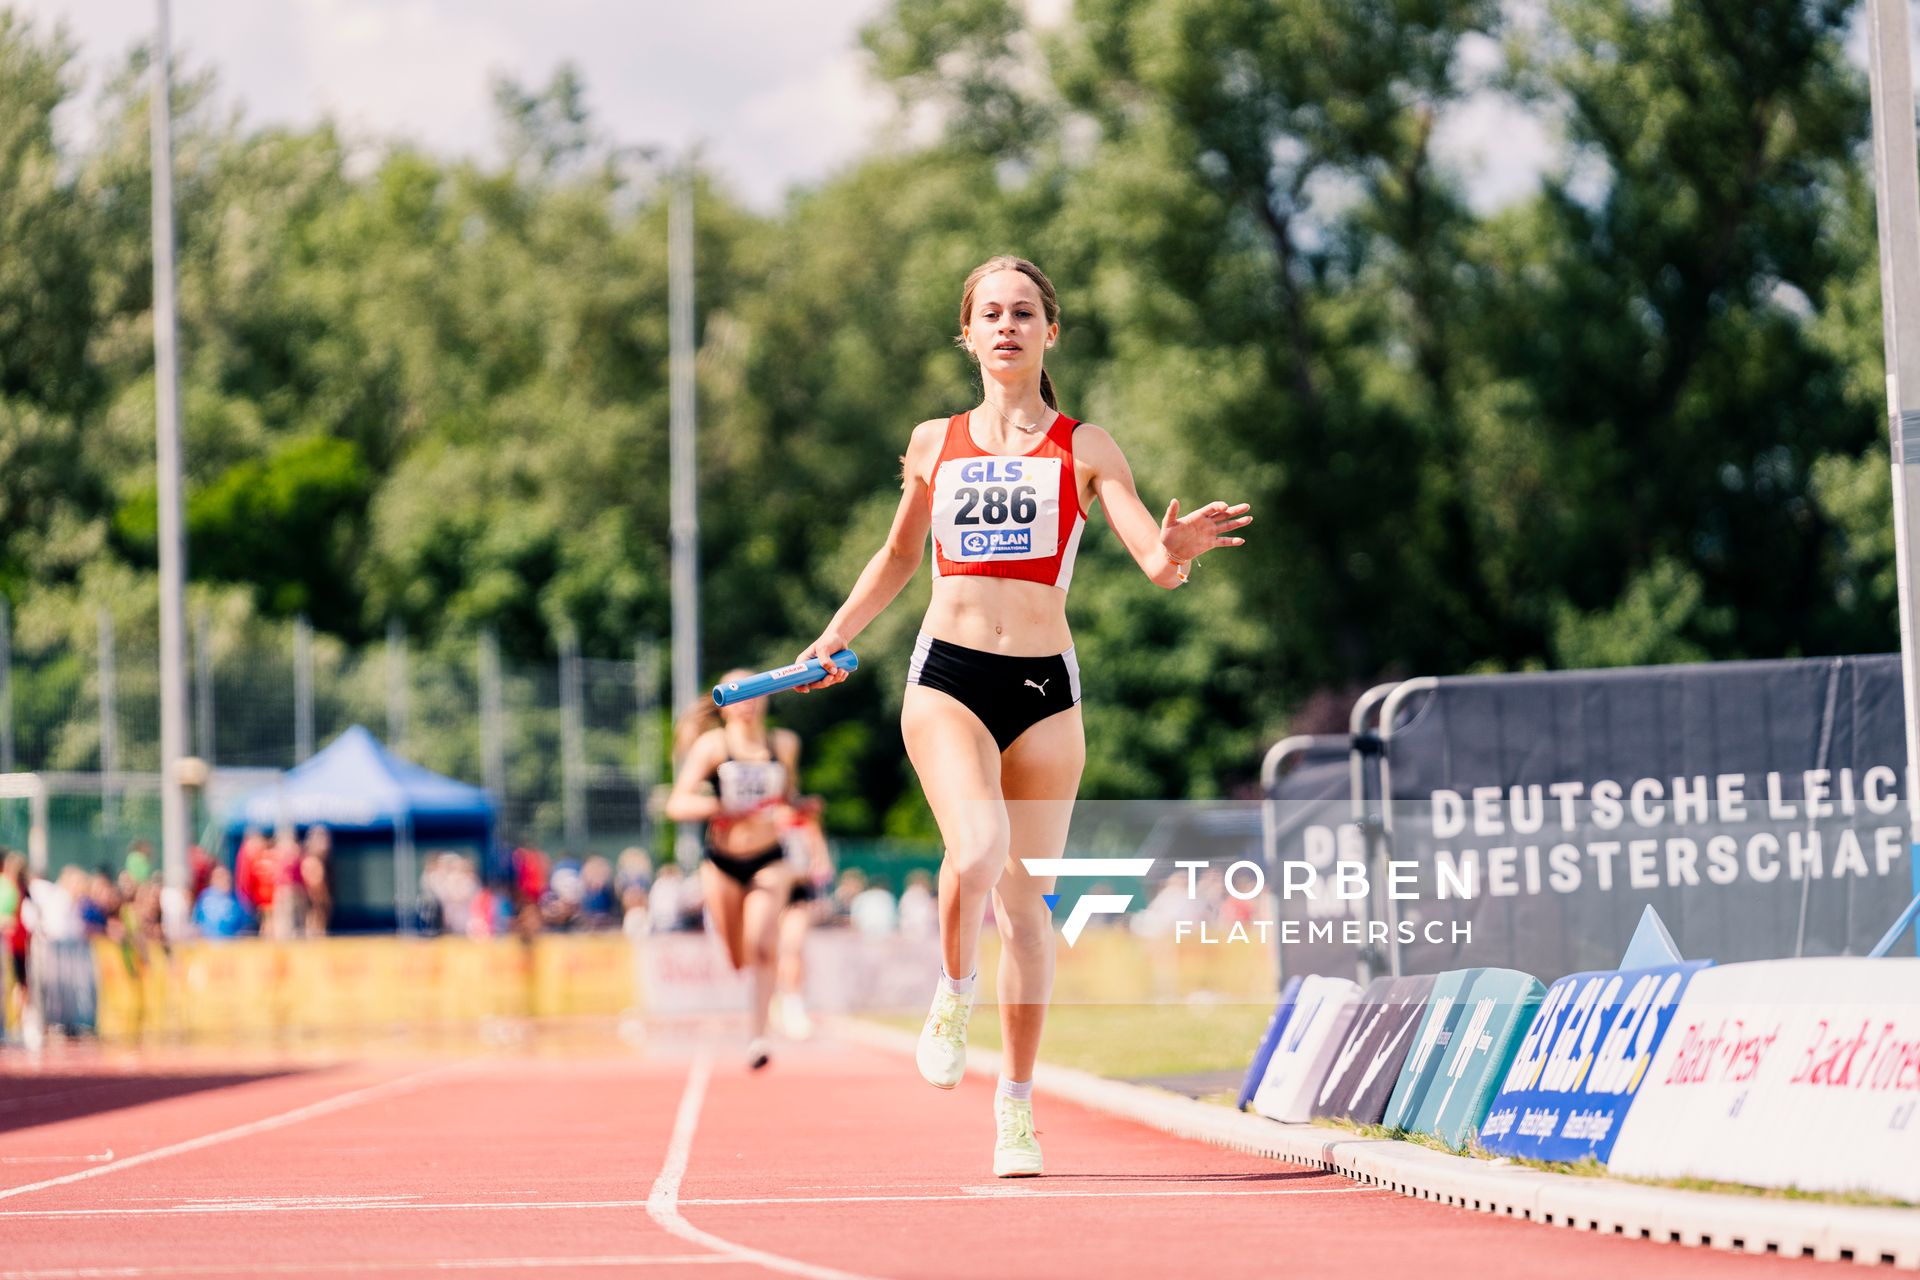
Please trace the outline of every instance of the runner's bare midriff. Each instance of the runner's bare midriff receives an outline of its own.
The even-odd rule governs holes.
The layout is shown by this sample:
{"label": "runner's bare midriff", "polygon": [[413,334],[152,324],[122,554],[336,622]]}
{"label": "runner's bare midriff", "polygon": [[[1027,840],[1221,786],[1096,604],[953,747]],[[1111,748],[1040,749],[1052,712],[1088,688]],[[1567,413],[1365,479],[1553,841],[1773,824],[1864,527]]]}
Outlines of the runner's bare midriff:
{"label": "runner's bare midriff", "polygon": [[1051,656],[1073,647],[1065,612],[1066,592],[1049,585],[1015,579],[968,575],[943,577],[934,580],[931,602],[922,627],[930,637],[972,649],[1014,656]]}

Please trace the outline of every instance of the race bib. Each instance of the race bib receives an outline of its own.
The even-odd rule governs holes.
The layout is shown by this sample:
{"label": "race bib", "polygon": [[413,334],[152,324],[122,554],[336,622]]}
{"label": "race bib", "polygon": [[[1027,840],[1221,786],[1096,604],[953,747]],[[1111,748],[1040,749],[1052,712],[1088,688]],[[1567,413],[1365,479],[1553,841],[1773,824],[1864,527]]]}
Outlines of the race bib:
{"label": "race bib", "polygon": [[1062,461],[1058,458],[975,457],[943,461],[937,470],[933,488],[933,531],[940,551],[948,560],[963,564],[1042,559],[1053,556],[1058,550]]}
{"label": "race bib", "polygon": [[730,813],[743,812],[786,795],[787,781],[784,766],[777,761],[761,762],[729,760],[719,765],[717,770],[718,788],[724,811]]}

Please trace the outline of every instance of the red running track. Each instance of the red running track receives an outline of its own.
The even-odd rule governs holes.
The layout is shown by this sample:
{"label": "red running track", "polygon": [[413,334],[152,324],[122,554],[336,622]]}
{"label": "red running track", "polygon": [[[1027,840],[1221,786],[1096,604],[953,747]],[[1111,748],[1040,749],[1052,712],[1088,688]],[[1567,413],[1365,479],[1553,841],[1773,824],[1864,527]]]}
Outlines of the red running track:
{"label": "red running track", "polygon": [[749,1076],[735,1052],[675,1041],[642,1052],[602,1043],[568,1052],[497,1051],[469,1058],[358,1059],[322,1065],[207,1066],[208,1059],[70,1060],[36,1069],[0,1058],[0,1280],[112,1277],[439,1276],[459,1271],[546,1277],[799,1275],[816,1277],[1245,1276],[1369,1277],[1410,1271],[1441,1277],[1771,1276],[1841,1265],[1745,1256],[1577,1233],[1410,1200],[1333,1175],[1213,1148],[1043,1096],[1036,1105],[1049,1176],[1009,1183],[990,1178],[991,1085],[971,1078],[949,1094],[925,1086],[907,1059],[865,1048],[817,1043],[783,1052],[767,1072]]}

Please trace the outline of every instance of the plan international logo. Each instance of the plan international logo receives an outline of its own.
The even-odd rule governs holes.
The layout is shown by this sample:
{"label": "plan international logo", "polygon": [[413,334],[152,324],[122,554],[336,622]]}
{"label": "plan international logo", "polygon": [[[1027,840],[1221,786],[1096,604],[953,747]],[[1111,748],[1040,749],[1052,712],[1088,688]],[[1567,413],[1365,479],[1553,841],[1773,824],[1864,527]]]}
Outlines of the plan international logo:
{"label": "plan international logo", "polygon": [[1032,551],[1032,529],[1021,528],[1008,530],[982,531],[971,531],[963,534],[960,539],[961,558],[979,556],[1008,555],[1026,555]]}
{"label": "plan international logo", "polygon": [[[1029,874],[1037,877],[1080,878],[1144,877],[1153,867],[1154,858],[1022,858],[1022,864]],[[1060,931],[1069,947],[1073,946],[1091,917],[1097,914],[1125,914],[1132,900],[1132,894],[1087,893],[1077,899]],[[1044,895],[1050,910],[1056,907],[1060,894]]]}

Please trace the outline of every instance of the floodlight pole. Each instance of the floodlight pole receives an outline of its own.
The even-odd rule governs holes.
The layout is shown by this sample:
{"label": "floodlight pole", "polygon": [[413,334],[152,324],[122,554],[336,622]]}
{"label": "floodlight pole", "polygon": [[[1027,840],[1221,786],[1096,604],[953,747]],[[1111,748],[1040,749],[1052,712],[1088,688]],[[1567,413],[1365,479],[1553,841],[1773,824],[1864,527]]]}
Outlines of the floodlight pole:
{"label": "floodlight pole", "polygon": [[[689,705],[698,694],[700,663],[699,589],[695,417],[695,308],[693,165],[690,158],[671,179],[669,201],[670,438],[671,643],[671,692],[675,712]],[[681,823],[676,830],[676,857],[690,867],[699,847],[697,825]]]}
{"label": "floodlight pole", "polygon": [[672,694],[676,710],[689,704],[697,694],[699,682],[699,616],[695,425],[695,293],[693,172],[690,161],[671,181],[669,212],[670,408],[670,513],[672,628]]}
{"label": "floodlight pole", "polygon": [[175,302],[175,241],[173,221],[169,0],[156,0],[157,21],[151,70],[150,111],[152,190],[153,307],[156,409],[160,660],[159,664],[163,910],[164,927],[170,936],[184,932],[190,916],[189,815],[178,764],[186,753],[187,700],[185,592],[186,556],[182,510],[182,482]]}

